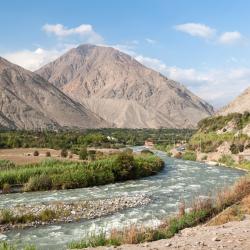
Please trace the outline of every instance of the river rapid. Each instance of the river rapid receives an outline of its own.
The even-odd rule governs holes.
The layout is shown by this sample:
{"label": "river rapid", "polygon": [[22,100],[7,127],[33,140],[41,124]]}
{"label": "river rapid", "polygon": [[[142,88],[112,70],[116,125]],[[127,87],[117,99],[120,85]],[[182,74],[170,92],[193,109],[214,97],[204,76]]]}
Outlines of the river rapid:
{"label": "river rapid", "polygon": [[[50,201],[70,201],[109,198],[126,195],[130,196],[144,194],[151,196],[153,201],[146,206],[128,209],[114,214],[96,219],[57,225],[49,225],[40,227],[21,230],[10,231],[0,236],[0,240],[4,240],[13,243],[19,247],[29,244],[35,244],[38,249],[47,250],[67,249],[67,244],[74,240],[79,240],[90,234],[94,231],[99,231],[108,230],[112,228],[120,228],[134,224],[142,224],[148,226],[156,226],[160,223],[162,219],[177,211],[180,200],[191,201],[194,197],[201,196],[214,195],[217,191],[223,187],[229,186],[234,183],[237,179],[245,174],[243,171],[230,168],[210,166],[202,163],[181,160],[170,158],[164,153],[156,150],[155,154],[162,158],[165,162],[165,167],[163,171],[154,176],[136,180],[96,187],[67,190],[27,193],[9,194],[0,196],[0,208],[7,208],[14,205],[25,203],[42,203]],[[135,147],[134,151],[140,151],[143,147]]]}

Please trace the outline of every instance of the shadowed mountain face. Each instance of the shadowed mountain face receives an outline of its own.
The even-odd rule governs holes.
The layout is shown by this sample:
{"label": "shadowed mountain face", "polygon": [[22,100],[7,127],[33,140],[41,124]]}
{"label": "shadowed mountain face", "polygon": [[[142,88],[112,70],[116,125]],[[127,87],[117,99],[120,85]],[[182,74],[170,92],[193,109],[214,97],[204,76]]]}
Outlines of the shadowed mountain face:
{"label": "shadowed mountain face", "polygon": [[250,87],[243,92],[243,93],[237,97],[230,103],[219,111],[218,114],[221,115],[226,115],[230,113],[235,113],[235,112],[239,113],[243,113],[246,111],[250,112]]}
{"label": "shadowed mountain face", "polygon": [[199,120],[213,114],[213,108],[208,104],[193,94],[184,87],[178,83],[168,79],[159,73],[144,66],[131,57],[119,51],[109,47],[103,47],[91,45],[81,45],[65,54],[56,60],[44,66],[36,72],[44,78],[59,88],[73,99],[88,107],[89,109],[117,127],[136,128],[157,128],[161,127],[188,128],[193,128]]}
{"label": "shadowed mountain face", "polygon": [[105,121],[87,109],[82,105],[74,101],[40,76],[11,63],[0,57],[0,128],[23,129],[57,129],[65,127],[76,128],[82,128],[103,127],[108,125]]}

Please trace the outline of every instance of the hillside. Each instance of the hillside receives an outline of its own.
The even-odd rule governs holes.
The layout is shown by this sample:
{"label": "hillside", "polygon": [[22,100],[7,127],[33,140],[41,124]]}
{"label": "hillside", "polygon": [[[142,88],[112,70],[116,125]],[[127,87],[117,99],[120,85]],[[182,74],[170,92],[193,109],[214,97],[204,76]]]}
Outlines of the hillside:
{"label": "hillside", "polygon": [[14,129],[49,129],[72,128],[91,128],[107,126],[107,123],[87,109],[87,108],[71,99],[40,76],[11,63],[0,57],[0,125],[1,129],[5,128]]}
{"label": "hillside", "polygon": [[203,100],[193,94],[180,84],[169,79],[157,72],[144,66],[138,62],[132,57],[110,47],[103,47],[91,45],[82,45],[71,50],[56,60],[46,65],[37,71],[37,73],[60,89],[66,94],[76,101],[81,103],[100,116],[117,127],[125,128],[158,128],[162,127],[175,128],[191,128],[195,127],[198,121],[213,114],[213,108]]}
{"label": "hillside", "polygon": [[228,166],[236,166],[249,169],[250,170],[250,112],[244,112],[243,114],[237,113],[232,113],[225,116],[216,116],[204,119],[198,123],[198,130],[196,134],[194,134],[188,144],[188,149],[196,153],[197,157],[197,160],[201,160],[219,162]]}
{"label": "hillside", "polygon": [[250,87],[243,92],[243,93],[237,97],[230,103],[219,111],[218,114],[221,115],[227,115],[230,113],[235,113],[235,112],[239,113],[243,113],[246,111],[250,112]]}

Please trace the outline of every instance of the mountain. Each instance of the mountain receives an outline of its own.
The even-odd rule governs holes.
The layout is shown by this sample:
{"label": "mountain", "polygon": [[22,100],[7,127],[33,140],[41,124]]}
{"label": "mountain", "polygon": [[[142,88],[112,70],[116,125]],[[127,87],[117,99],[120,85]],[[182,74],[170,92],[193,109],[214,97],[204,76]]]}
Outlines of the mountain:
{"label": "mountain", "polygon": [[218,113],[220,115],[226,115],[230,113],[243,113],[246,111],[250,112],[250,87],[248,87],[242,94],[237,97],[230,103],[225,107],[221,109]]}
{"label": "mountain", "polygon": [[73,49],[66,53],[56,60],[46,65],[37,71],[37,73],[60,89],[66,94],[76,101],[86,106],[91,110],[109,122],[114,123],[116,127],[137,128],[157,128],[161,127],[178,128],[191,128],[195,127],[198,121],[213,114],[213,109],[210,105],[193,94],[183,86],[176,82],[168,79],[159,73],[142,65],[132,57],[110,47],[104,47],[85,44]]}
{"label": "mountain", "polygon": [[0,128],[3,129],[58,129],[67,127],[72,128],[88,128],[108,126],[108,124],[99,117],[91,112],[87,108],[71,99],[58,89],[40,76],[11,63],[0,57]]}

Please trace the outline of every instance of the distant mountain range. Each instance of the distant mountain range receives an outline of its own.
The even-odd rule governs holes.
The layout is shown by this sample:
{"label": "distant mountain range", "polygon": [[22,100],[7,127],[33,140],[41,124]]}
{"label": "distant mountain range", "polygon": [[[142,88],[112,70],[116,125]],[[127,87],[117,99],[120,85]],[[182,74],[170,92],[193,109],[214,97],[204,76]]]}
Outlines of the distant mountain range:
{"label": "distant mountain range", "polygon": [[112,48],[90,45],[82,45],[75,48],[33,73],[9,62],[0,57],[0,128],[25,129],[52,129],[75,128],[79,129],[86,128],[114,127],[127,128],[194,128],[199,120],[213,114],[213,107],[193,94],[182,85],[169,79],[157,72],[142,65],[130,56]]}
{"label": "distant mountain range", "polygon": [[226,115],[230,113],[242,113],[246,111],[250,112],[250,87],[243,92],[243,93],[237,97],[230,103],[219,111],[218,114],[221,115]]}

